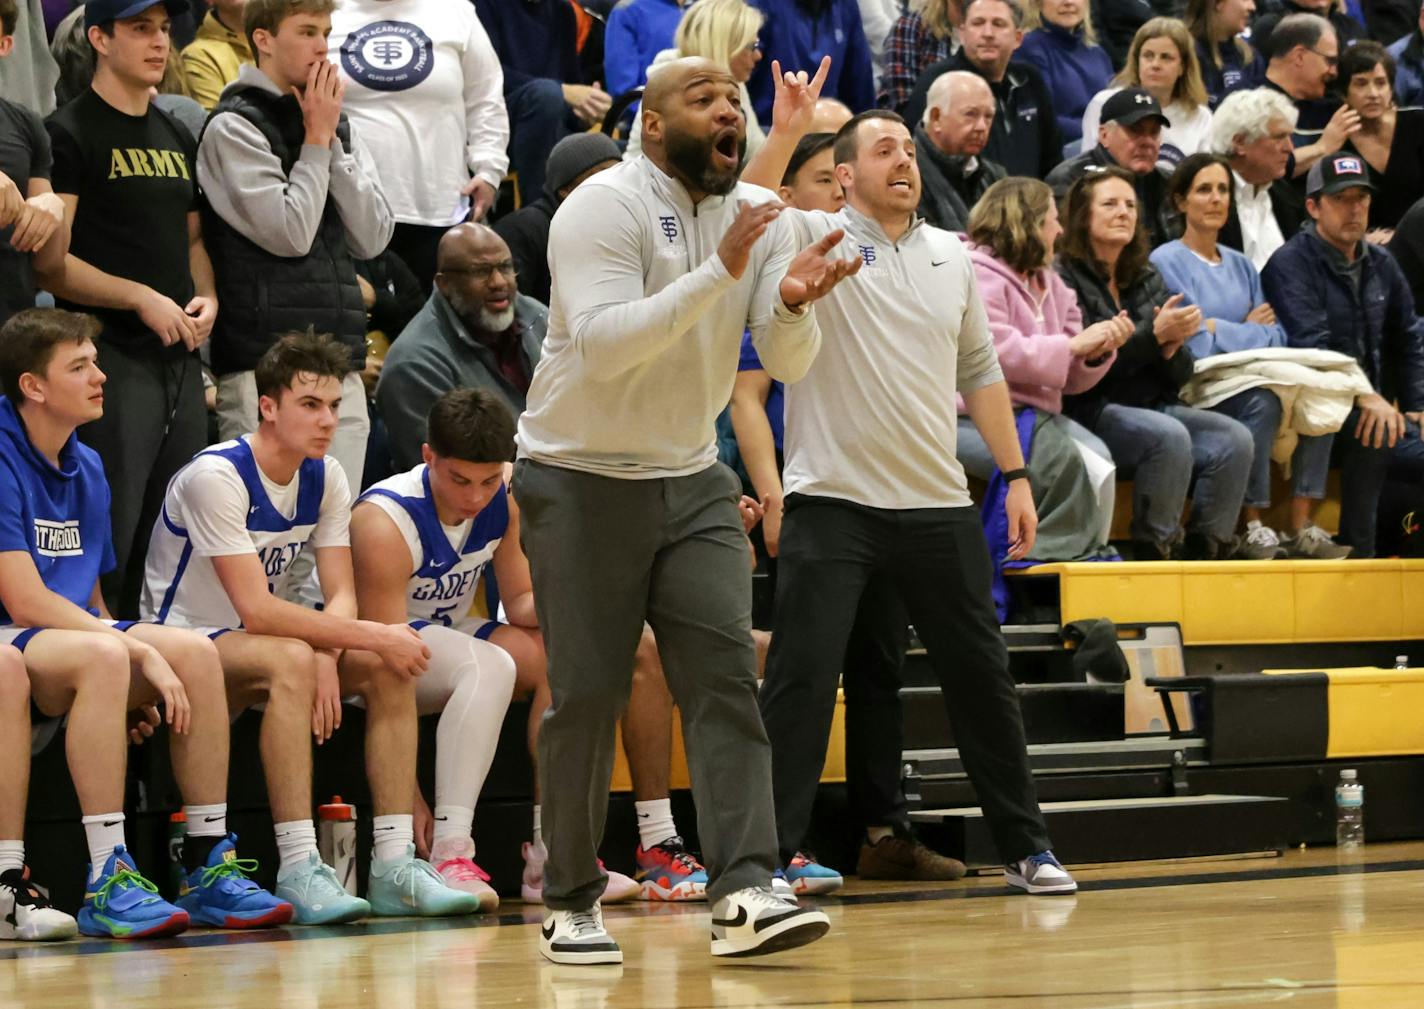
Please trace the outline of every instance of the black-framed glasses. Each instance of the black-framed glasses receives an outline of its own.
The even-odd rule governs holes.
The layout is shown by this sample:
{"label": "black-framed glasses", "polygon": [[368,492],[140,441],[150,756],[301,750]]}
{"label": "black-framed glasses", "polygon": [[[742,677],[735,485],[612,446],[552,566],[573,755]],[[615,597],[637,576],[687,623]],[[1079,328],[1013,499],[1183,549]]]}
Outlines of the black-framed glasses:
{"label": "black-framed glasses", "polygon": [[1307,47],[1308,51],[1313,53],[1321,58],[1326,62],[1328,66],[1333,68],[1338,66],[1339,60],[1338,55],[1330,55],[1313,48]]}
{"label": "black-framed glasses", "polygon": [[440,268],[437,272],[445,274],[466,274],[481,282],[489,280],[496,271],[512,281],[517,278],[517,272],[512,259],[497,263],[475,264],[468,266],[456,266]]}

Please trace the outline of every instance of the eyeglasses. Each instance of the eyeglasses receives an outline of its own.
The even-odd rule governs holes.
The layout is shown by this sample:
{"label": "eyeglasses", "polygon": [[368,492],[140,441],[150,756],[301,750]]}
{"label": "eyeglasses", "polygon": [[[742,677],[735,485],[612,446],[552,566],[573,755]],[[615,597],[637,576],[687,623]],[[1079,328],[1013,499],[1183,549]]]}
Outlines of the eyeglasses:
{"label": "eyeglasses", "polygon": [[496,271],[512,281],[518,277],[515,265],[510,259],[499,263],[489,264],[477,264],[461,267],[449,267],[439,268],[438,272],[444,274],[466,274],[481,282],[488,281]]}
{"label": "eyeglasses", "polygon": [[753,40],[743,47],[743,51],[750,52],[758,52],[762,51],[762,44],[759,38]]}
{"label": "eyeglasses", "polygon": [[1316,49],[1307,47],[1308,51],[1318,56],[1324,60],[1328,66],[1333,68],[1338,66],[1339,60],[1338,55],[1330,55],[1323,53]]}

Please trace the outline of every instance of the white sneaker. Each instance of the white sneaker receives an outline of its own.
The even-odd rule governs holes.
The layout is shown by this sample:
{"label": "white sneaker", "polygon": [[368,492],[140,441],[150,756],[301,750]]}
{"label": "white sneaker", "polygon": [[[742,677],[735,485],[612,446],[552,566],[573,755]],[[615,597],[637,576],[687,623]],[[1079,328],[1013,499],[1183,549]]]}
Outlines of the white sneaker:
{"label": "white sneaker", "polygon": [[770,887],[749,887],[734,892],[718,901],[713,908],[711,952],[715,956],[751,956],[767,954],[804,945],[824,936],[830,927],[829,918],[820,910],[799,907],[795,903],[774,894]]}
{"label": "white sneaker", "polygon": [[1008,886],[1022,890],[1030,894],[1060,894],[1076,892],[1078,887],[1075,880],[1058,861],[1051,851],[1044,851],[1005,866],[1005,881]]}
{"label": "white sneaker", "polygon": [[577,965],[600,964],[620,964],[624,961],[621,949],[604,928],[600,905],[596,903],[591,908],[580,911],[555,910],[546,915],[542,924],[539,948],[542,955],[554,963]]}
{"label": "white sneaker", "polygon": [[8,870],[0,875],[0,939],[31,941],[53,941],[73,938],[79,933],[76,919],[50,905],[47,895],[29,879],[28,868]]}
{"label": "white sneaker", "polygon": [[1312,523],[1299,531],[1295,536],[1284,538],[1283,545],[1292,559],[1315,559],[1336,560],[1345,559],[1351,554],[1352,548],[1337,543],[1322,529]]}
{"label": "white sneaker", "polygon": [[795,889],[785,875],[784,870],[778,868],[773,874],[771,886],[772,891],[775,895],[788,901],[795,902]]}

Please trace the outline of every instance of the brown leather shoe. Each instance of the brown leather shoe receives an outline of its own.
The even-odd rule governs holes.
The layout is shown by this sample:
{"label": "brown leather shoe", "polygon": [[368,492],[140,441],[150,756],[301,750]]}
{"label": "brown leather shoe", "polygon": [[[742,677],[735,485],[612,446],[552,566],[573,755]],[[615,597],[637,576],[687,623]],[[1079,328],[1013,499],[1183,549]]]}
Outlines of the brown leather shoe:
{"label": "brown leather shoe", "polygon": [[857,875],[863,879],[914,881],[953,881],[962,878],[966,872],[966,866],[958,860],[937,853],[917,840],[892,835],[881,838],[876,844],[862,843],[857,864]]}

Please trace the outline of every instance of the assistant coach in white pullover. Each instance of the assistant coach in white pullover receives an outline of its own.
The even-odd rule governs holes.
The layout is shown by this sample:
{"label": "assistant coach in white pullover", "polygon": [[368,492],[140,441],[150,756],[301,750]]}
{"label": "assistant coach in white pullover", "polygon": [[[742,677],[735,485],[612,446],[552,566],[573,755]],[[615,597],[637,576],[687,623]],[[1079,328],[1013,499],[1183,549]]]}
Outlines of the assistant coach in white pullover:
{"label": "assistant coach in white pullover", "polygon": [[671,691],[679,706],[713,909],[713,955],[762,953],[810,942],[830,927],[825,915],[775,898],[769,890],[776,849],[768,743],[757,712],[748,550],[738,510],[740,481],[715,459],[714,420],[729,400],[746,325],[769,374],[788,382],[804,375],[821,343],[808,303],[855,270],[825,254],[842,236],[833,232],[801,253],[772,193],[736,182],[744,130],[738,86],[727,70],[693,58],[668,64],[651,77],[643,100],[644,156],[591,178],[562,203],[550,226],[549,257],[553,281],[547,337],[520,422],[513,486],[548,652],[552,701],[539,736],[542,825],[547,847],[541,953],[559,963],[617,963],[622,953],[604,930],[597,903],[605,878],[596,860],[604,825],[617,722],[628,699],[634,657],[645,619],[655,631]]}
{"label": "assistant coach in white pullover", "polygon": [[[991,595],[991,558],[956,452],[958,391],[1009,485],[1006,505],[1012,558],[1024,557],[1033,544],[1037,520],[1009,397],[969,258],[958,238],[917,218],[920,182],[912,133],[896,113],[875,109],[852,118],[837,134],[833,154],[847,204],[837,213],[787,211],[801,244],[809,245],[834,229],[847,235],[831,255],[859,257],[864,267],[814,307],[824,337],[822,350],[801,381],[787,386],[783,525],[780,545],[775,626],[760,704],[772,751],[781,856],[789,860],[804,842],[828,741],[847,637],[867,582],[880,574],[898,590],[941,685],[960,754],[1006,866],[1006,881],[1032,893],[1071,892],[1077,885],[1053,858],[1028,763],[1022,717]],[[809,94],[778,81],[772,135],[745,175],[749,179],[779,178],[809,119]],[[909,839],[909,823],[865,824],[869,836],[888,828]]]}

